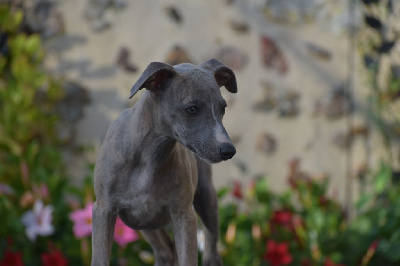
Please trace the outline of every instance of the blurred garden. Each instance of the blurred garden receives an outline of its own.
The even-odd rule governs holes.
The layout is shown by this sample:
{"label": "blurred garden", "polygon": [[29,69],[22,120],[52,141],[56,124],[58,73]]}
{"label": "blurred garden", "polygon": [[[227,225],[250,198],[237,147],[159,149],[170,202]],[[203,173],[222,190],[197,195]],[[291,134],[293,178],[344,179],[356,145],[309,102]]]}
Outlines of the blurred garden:
{"label": "blurred garden", "polygon": [[[225,265],[275,265],[400,265],[400,170],[399,166],[400,114],[400,61],[390,60],[400,58],[400,48],[398,44],[400,6],[396,0],[350,0],[349,9],[360,6],[362,26],[346,32],[349,42],[348,64],[363,74],[367,95],[363,111],[367,118],[366,126],[356,126],[350,115],[356,107],[344,100],[343,95],[354,96],[355,87],[350,75],[348,85],[332,95],[333,101],[324,111],[327,117],[342,113],[347,131],[335,140],[344,151],[342,157],[352,160],[352,142],[375,131],[381,141],[382,151],[375,162],[346,167],[342,178],[346,188],[332,189],[330,172],[304,170],[302,156],[287,156],[281,171],[285,174],[277,178],[286,185],[277,191],[272,185],[274,179],[267,173],[248,175],[243,161],[234,161],[246,179],[236,174],[234,181],[218,186],[220,217],[220,241],[219,250]],[[65,33],[58,13],[51,11],[52,1],[14,1],[0,0],[0,266],[38,265],[49,266],[60,265],[90,265],[92,207],[94,200],[92,177],[94,160],[84,155],[93,152],[93,146],[75,142],[76,128],[84,115],[85,106],[90,104],[90,97],[81,84],[65,76],[50,71],[44,66],[51,37]],[[130,229],[118,218],[115,229],[111,265],[152,265],[154,258],[150,247],[138,232]],[[268,95],[254,105],[254,109],[261,110],[277,108],[280,115],[294,117],[297,109],[292,106],[301,97],[288,91],[284,102],[271,100]],[[266,38],[261,41],[264,50],[263,59],[278,72],[289,71],[277,48]],[[247,60],[231,50],[225,50],[221,60],[239,69]],[[137,65],[128,61],[129,50],[120,49],[117,66],[129,72],[136,72]],[[268,134],[256,141],[263,153],[273,153],[278,142]],[[167,60],[172,64],[192,60],[177,47]],[[82,178],[73,177],[70,157],[79,159],[83,166],[80,170]],[[313,55],[326,60],[331,56],[330,52],[312,46]],[[167,15],[176,22],[182,19],[178,9],[167,9]],[[204,246],[202,229],[199,225],[198,236],[199,260]],[[91,24],[92,30],[99,31],[110,26],[99,20]],[[232,25],[238,32],[246,31],[247,24],[235,21]],[[102,1],[116,9],[125,1]],[[227,6],[241,1],[220,1]],[[367,153],[375,154],[374,146]],[[240,123],[237,118],[229,124]],[[323,149],[334,149],[330,146]]]}

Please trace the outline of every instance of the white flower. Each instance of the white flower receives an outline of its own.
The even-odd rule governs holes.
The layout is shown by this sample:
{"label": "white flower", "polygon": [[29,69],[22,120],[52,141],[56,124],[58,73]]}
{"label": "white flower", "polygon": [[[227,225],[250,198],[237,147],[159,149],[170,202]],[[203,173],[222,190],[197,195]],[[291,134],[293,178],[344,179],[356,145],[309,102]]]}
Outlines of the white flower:
{"label": "white flower", "polygon": [[31,241],[36,241],[37,235],[46,236],[53,234],[54,228],[51,223],[52,221],[52,214],[53,208],[51,205],[45,206],[41,200],[36,200],[34,206],[33,210],[26,212],[21,219],[22,223],[26,226],[26,233],[28,237]]}
{"label": "white flower", "polygon": [[200,252],[204,252],[205,242],[205,236],[203,230],[199,229],[197,231],[197,238],[198,248]]}

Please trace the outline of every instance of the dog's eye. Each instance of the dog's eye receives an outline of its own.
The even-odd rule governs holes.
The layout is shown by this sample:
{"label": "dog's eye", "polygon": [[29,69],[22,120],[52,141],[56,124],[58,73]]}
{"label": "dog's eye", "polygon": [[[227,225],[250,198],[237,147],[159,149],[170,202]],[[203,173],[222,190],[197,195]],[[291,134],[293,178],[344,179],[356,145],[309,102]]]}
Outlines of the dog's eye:
{"label": "dog's eye", "polygon": [[186,108],[186,110],[189,114],[193,115],[197,113],[197,107],[193,106]]}

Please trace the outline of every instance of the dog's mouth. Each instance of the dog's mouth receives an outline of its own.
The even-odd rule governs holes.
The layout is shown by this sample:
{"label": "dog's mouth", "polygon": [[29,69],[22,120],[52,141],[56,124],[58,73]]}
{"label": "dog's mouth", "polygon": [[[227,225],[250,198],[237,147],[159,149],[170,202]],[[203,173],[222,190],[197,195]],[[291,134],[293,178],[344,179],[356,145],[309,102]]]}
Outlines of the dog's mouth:
{"label": "dog's mouth", "polygon": [[202,160],[208,163],[218,163],[222,161],[222,159],[218,159],[212,158],[213,159],[207,158],[203,156],[198,152],[197,152],[193,146],[189,145],[184,145],[185,147],[191,151],[198,157]]}
{"label": "dog's mouth", "polygon": [[189,145],[185,145],[186,147],[187,148],[194,153],[197,154],[196,150],[192,147],[194,146]]}

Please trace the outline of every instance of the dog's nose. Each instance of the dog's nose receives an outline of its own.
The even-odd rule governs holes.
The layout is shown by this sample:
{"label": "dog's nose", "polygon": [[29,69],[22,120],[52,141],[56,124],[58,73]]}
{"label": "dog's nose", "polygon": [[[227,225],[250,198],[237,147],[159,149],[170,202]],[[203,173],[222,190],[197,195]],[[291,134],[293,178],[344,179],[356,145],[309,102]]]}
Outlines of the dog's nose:
{"label": "dog's nose", "polygon": [[220,147],[220,154],[222,159],[225,160],[231,159],[234,155],[235,155],[236,151],[235,147],[231,144],[227,143],[223,143]]}

